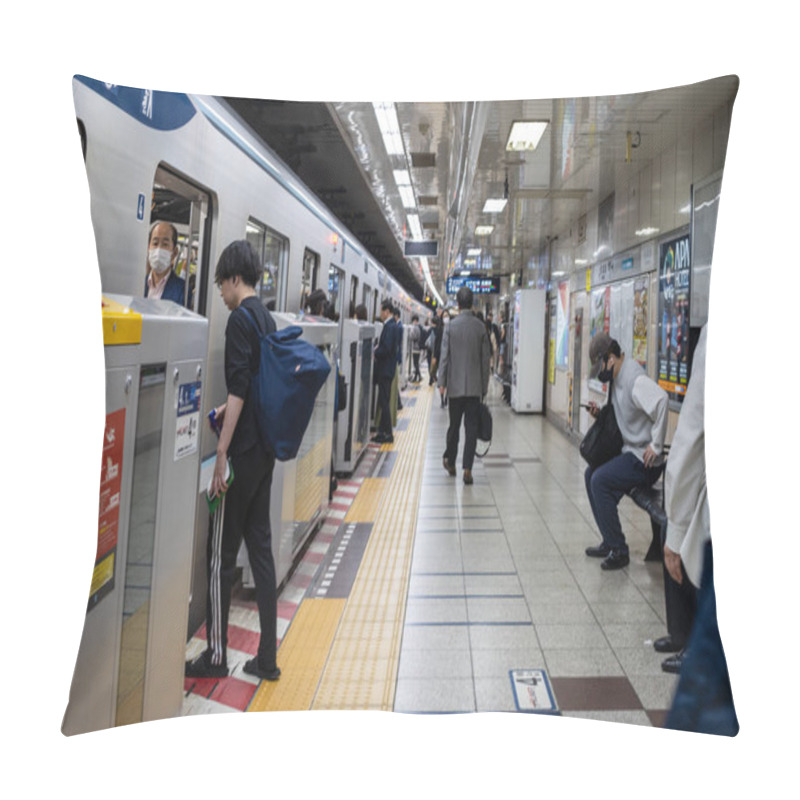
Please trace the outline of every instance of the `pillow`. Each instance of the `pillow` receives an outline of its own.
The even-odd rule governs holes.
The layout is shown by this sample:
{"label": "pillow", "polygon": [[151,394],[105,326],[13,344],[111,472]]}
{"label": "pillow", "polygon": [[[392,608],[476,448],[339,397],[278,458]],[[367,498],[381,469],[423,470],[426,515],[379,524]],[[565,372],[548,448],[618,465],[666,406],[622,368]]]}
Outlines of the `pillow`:
{"label": "pillow", "polygon": [[[84,629],[63,730],[71,734],[155,719],[226,710],[384,709],[408,712],[517,711],[610,720],[734,736],[738,729],[715,613],[704,467],[704,369],[712,253],[736,76],[636,95],[449,104],[289,103],[199,96],[118,86],[76,75],[72,87],[88,178],[102,289],[107,411],[102,461],[97,552]],[[252,302],[271,310],[280,326],[299,321],[361,390],[335,418],[333,389],[319,405],[297,460],[274,466],[270,499],[271,548],[250,541],[253,556],[229,543],[218,609],[217,550],[225,512],[210,512],[204,498],[214,474],[217,435],[203,420],[231,394],[227,364],[243,341],[234,312],[244,300],[216,270],[233,241],[246,241],[257,259]],[[493,364],[497,441],[462,492],[437,464],[446,435],[427,385],[403,384],[411,353],[400,350],[401,403],[393,445],[371,446],[362,434],[353,472],[334,489],[337,438],[357,413],[369,414],[371,347],[337,350],[354,308],[365,304],[373,321],[385,295],[409,317],[431,315],[445,305],[444,278],[456,269],[481,312],[492,310],[508,339]],[[576,443],[592,421],[580,402],[604,402],[607,386],[589,373],[589,343],[601,331],[617,341],[630,369],[616,383],[628,408],[648,406],[651,422],[635,416],[627,428],[633,453],[642,458],[653,430],[673,445],[666,461],[666,543],[674,553],[661,568],[660,496],[643,505],[627,495],[619,504],[629,563],[599,562],[586,555],[614,515],[587,491]],[[253,448],[232,449],[231,511],[260,468]],[[332,323],[301,316],[312,290],[327,287]],[[526,412],[525,397],[543,398],[548,419],[513,416],[500,402],[506,385],[513,411]],[[277,619],[279,681],[259,632]],[[532,347],[519,322],[528,297],[537,300],[525,317],[548,342]],[[279,602],[260,582],[273,571],[282,589]],[[398,569],[393,582],[373,583]],[[434,457],[426,461],[426,431]],[[380,335],[368,322],[370,343]]]}

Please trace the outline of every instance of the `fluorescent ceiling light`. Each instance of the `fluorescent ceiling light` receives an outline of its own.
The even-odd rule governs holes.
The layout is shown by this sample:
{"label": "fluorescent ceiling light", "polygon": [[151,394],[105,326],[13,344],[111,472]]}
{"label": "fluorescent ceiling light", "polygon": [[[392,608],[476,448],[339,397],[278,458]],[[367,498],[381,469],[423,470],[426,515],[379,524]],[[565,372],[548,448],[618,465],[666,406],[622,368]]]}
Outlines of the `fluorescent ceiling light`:
{"label": "fluorescent ceiling light", "polygon": [[588,264],[588,260],[584,259],[576,259],[574,262],[575,265],[580,266],[584,266]]}
{"label": "fluorescent ceiling light", "polygon": [[691,210],[691,204],[687,204],[682,208],[679,211],[680,214],[689,214]]}
{"label": "fluorescent ceiling light", "polygon": [[410,176],[408,170],[393,170],[394,179],[398,187],[403,186],[411,186],[411,181]]}
{"label": "fluorescent ceiling light", "polygon": [[552,275],[554,277],[562,276],[566,274],[564,271],[555,271],[557,272],[553,272]]}
{"label": "fluorescent ceiling light", "polygon": [[507,203],[507,200],[503,198],[491,198],[486,200],[485,204],[483,208],[483,213],[499,213],[503,211]]}
{"label": "fluorescent ceiling light", "polygon": [[482,236],[491,234],[494,228],[494,225],[482,225],[475,228],[475,234],[478,236]]}
{"label": "fluorescent ceiling light", "polygon": [[413,238],[416,240],[422,240],[422,232],[418,214],[409,214],[408,217],[409,226],[411,229]]}
{"label": "fluorescent ceiling light", "polygon": [[394,103],[390,102],[379,102],[373,104],[377,120],[384,142],[388,155],[405,155],[404,146]]}
{"label": "fluorescent ceiling light", "polygon": [[634,235],[641,236],[648,236],[659,232],[659,229],[654,227],[647,227],[636,231]]}
{"label": "fluorescent ceiling light", "polygon": [[413,190],[411,186],[397,186],[400,193],[404,208],[409,209],[417,208]]}
{"label": "fluorescent ceiling light", "polygon": [[470,248],[467,252],[468,257],[469,256],[478,256],[482,252],[481,248]]}
{"label": "fluorescent ceiling light", "polygon": [[513,123],[506,146],[506,151],[533,151],[537,146],[548,124],[548,121],[517,121]]}

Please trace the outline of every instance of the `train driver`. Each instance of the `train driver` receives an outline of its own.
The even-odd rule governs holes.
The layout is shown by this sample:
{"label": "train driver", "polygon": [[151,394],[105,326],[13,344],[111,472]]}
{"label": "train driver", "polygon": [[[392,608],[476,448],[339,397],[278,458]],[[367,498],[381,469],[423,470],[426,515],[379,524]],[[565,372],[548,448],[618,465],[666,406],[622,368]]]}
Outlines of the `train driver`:
{"label": "train driver", "polygon": [[[149,298],[171,300],[180,305],[184,305],[185,287],[185,280],[177,276],[174,271],[174,267],[179,251],[177,241],[178,235],[177,230],[173,224],[166,222],[156,222],[151,229],[148,248],[148,270],[145,282],[144,296]],[[191,305],[191,297],[188,304]]]}

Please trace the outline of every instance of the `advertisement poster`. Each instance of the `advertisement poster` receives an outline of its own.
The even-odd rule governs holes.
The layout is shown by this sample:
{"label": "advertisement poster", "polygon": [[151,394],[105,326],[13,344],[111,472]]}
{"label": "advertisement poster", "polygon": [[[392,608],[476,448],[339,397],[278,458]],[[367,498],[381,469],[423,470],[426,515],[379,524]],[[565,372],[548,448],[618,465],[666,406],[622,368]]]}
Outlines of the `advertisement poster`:
{"label": "advertisement poster", "polygon": [[634,316],[633,339],[633,357],[646,371],[647,365],[647,336],[648,314],[648,291],[649,279],[645,277],[636,280],[634,284]]}
{"label": "advertisement poster", "polygon": [[556,309],[556,326],[555,335],[556,341],[555,364],[557,367],[565,369],[568,367],[568,344],[569,322],[569,282],[565,281],[559,284],[558,291]]}
{"label": "advertisement poster", "polygon": [[98,543],[87,611],[91,609],[114,588],[115,556],[119,533],[120,502],[125,424],[125,408],[107,414],[103,443],[100,486],[98,532]]}
{"label": "advertisement poster", "polygon": [[658,364],[658,383],[674,399],[682,399],[688,383],[689,312],[691,255],[689,234],[661,244],[659,250],[659,319]]}
{"label": "advertisement poster", "polygon": [[610,287],[607,287],[593,291],[591,298],[591,306],[590,331],[592,339],[597,333],[604,332],[608,332],[610,325],[610,304],[611,300]]}

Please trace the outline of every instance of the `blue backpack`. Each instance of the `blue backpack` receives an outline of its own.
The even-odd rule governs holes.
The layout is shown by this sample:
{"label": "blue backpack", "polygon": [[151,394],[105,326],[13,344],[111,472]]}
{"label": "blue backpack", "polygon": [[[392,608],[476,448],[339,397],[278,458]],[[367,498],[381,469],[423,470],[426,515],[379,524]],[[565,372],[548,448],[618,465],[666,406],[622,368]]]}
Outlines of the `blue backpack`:
{"label": "blue backpack", "polygon": [[331,367],[323,352],[308,342],[299,338],[302,334],[302,328],[295,325],[262,336],[251,312],[245,309],[257,331],[260,343],[259,368],[251,383],[258,425],[262,440],[275,454],[278,460],[285,461],[295,458],[312,415],[317,394],[327,380]]}

